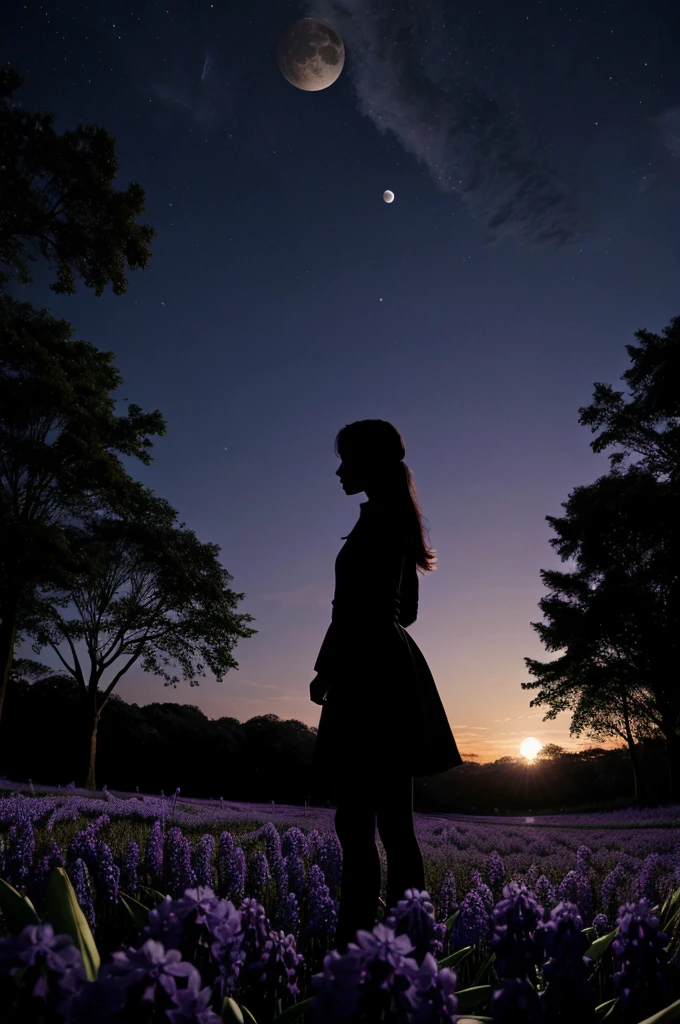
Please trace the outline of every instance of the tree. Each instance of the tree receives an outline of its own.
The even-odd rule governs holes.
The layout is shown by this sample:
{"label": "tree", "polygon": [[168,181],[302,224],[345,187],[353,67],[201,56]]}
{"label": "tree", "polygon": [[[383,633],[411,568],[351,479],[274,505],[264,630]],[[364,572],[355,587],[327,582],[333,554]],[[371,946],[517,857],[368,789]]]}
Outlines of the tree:
{"label": "tree", "polygon": [[[629,719],[647,722],[652,712],[668,748],[672,798],[680,798],[680,695],[676,684],[680,636],[680,487],[672,481],[662,482],[641,466],[630,466],[625,474],[617,469],[588,486],[577,487],[563,505],[567,514],[561,518],[546,516],[558,536],[549,541],[563,560],[576,559],[576,572],[541,571],[541,578],[551,593],[538,603],[548,622],[531,623],[548,651],[566,651],[561,657],[548,663],[525,658],[527,667],[536,680],[522,683],[523,689],[541,688],[530,706],[548,705],[547,718],[554,718],[559,711],[572,710],[581,698],[591,710],[618,686],[625,690]],[[637,695],[642,691],[649,697],[642,709]]]}
{"label": "tree", "polygon": [[131,481],[118,455],[138,458],[145,466],[150,464],[151,435],[164,435],[166,427],[160,412],[144,413],[138,405],[130,404],[125,416],[116,416],[113,393],[123,380],[112,364],[114,353],[98,351],[90,342],[72,340],[73,329],[66,321],[54,319],[49,313],[0,294],[0,573],[0,711],[1,715],[15,647],[26,616],[39,614],[35,604],[38,587],[67,586],[73,559],[65,529],[94,499],[120,500]]}
{"label": "tree", "polygon": [[[228,670],[239,667],[231,652],[240,638],[251,637],[256,631],[245,624],[254,620],[249,614],[236,614],[235,607],[245,594],[232,592],[227,585],[232,577],[218,561],[219,546],[201,542],[183,523],[176,525],[177,511],[143,485],[136,482],[118,505],[84,512],[81,523],[65,527],[76,566],[70,588],[45,594],[39,613],[24,628],[34,640],[33,649],[37,655],[45,645],[51,647],[78,684],[89,713],[90,735],[86,787],[95,788],[97,728],[102,710],[121,677],[140,659],[143,670],[163,677],[173,687],[181,680],[167,669],[171,662],[177,662],[191,685],[198,685],[197,676],[205,676],[206,664],[219,681]],[[125,659],[109,683],[100,687],[105,672],[121,659]],[[77,642],[85,642],[87,663],[84,667],[76,651]],[[57,610],[74,604],[77,617],[67,618]],[[64,641],[69,646],[69,660],[59,650]]]}
{"label": "tree", "polygon": [[149,226],[136,223],[145,209],[146,193],[139,183],[130,183],[125,191],[116,191],[112,183],[119,175],[113,134],[96,125],[83,125],[59,135],[54,129],[52,113],[28,113],[11,99],[21,84],[21,77],[9,67],[0,69],[0,288],[13,278],[24,284],[33,283],[28,264],[39,254],[56,268],[57,278],[50,286],[57,293],[74,294],[78,277],[99,296],[109,282],[117,296],[126,293],[126,269],[146,268],[152,253],[149,246],[156,232]]}
{"label": "tree", "polygon": [[543,745],[543,746],[536,756],[536,761],[548,761],[557,759],[567,752],[565,748],[555,743],[548,743]]}
{"label": "tree", "polygon": [[[590,444],[596,454],[614,445],[624,450],[608,455],[612,468],[620,467],[633,451],[641,456],[640,467],[655,474],[678,478],[680,474],[680,315],[657,335],[642,328],[634,333],[641,346],[625,345],[633,364],[622,376],[632,391],[632,401],[625,403],[622,392],[614,392],[611,386],[599,382],[594,385],[594,401],[590,406],[579,408],[579,424],[590,426],[593,433],[604,427],[600,436]],[[662,430],[655,429],[661,424],[665,424]]]}

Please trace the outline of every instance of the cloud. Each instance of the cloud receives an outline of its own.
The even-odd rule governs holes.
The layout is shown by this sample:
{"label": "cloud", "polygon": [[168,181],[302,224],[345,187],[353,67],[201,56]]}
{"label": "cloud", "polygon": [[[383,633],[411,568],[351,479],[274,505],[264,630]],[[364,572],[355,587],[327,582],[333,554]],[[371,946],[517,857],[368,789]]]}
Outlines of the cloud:
{"label": "cloud", "polygon": [[463,17],[444,0],[434,0],[425,7],[417,3],[393,5],[389,0],[310,0],[309,13],[330,21],[343,37],[361,112],[372,119],[381,132],[392,132],[405,149],[426,165],[436,186],[445,193],[458,193],[468,208],[485,224],[490,242],[508,237],[537,246],[556,246],[579,240],[588,228],[566,186],[543,156],[519,114],[519,104],[482,84],[478,73],[488,60],[488,51],[463,53],[466,25],[452,22]]}

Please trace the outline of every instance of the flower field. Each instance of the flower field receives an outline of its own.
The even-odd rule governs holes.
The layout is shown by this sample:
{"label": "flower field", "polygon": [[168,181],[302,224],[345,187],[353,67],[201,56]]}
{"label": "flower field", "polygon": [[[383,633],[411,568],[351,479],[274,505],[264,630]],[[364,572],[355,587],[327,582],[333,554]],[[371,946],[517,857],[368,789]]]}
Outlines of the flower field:
{"label": "flower field", "polygon": [[396,908],[378,907],[374,932],[362,932],[344,956],[333,948],[342,858],[333,825],[334,810],[253,805],[159,797],[21,787],[2,780],[0,802],[0,1020],[20,1022],[238,1022],[404,1021],[419,1024],[462,1020],[640,1023],[663,1011],[656,1024],[680,1018],[680,840],[676,807],[578,817],[479,819],[415,814],[416,830],[425,861],[426,892],[408,890]]}

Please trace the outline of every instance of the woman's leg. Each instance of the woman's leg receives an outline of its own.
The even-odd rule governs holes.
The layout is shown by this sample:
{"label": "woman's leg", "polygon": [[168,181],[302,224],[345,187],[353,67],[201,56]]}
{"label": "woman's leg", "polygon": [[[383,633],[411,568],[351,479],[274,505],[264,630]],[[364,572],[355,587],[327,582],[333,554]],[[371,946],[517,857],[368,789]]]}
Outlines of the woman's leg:
{"label": "woman's leg", "polygon": [[379,782],[376,795],[378,831],[385,850],[387,863],[387,897],[386,902],[388,914],[403,896],[408,887],[423,891],[425,884],[423,859],[415,834],[413,819],[413,777],[395,773],[386,776]]}
{"label": "woman's leg", "polygon": [[372,931],[375,923],[380,892],[381,878],[380,860],[375,840],[376,814],[376,801],[375,784],[369,775],[362,776],[352,773],[341,777],[337,784],[337,808],[335,818],[335,828],[343,853],[339,911],[335,945],[340,951],[345,952],[348,941],[356,941],[356,933],[359,928]]}

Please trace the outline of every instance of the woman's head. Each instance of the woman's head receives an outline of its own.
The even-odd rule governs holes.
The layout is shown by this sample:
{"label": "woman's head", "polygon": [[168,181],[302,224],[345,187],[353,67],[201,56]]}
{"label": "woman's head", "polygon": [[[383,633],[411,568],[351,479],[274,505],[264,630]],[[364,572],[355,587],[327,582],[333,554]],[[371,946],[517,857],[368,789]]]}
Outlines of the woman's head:
{"label": "woman's head", "polygon": [[369,498],[376,496],[389,501],[402,513],[409,530],[409,542],[418,567],[424,572],[435,569],[436,554],[426,545],[421,511],[411,471],[404,461],[405,447],[401,433],[389,422],[377,419],[356,421],[340,429],[335,441],[335,452],[342,460],[337,472],[346,494],[355,494],[365,490]]}

